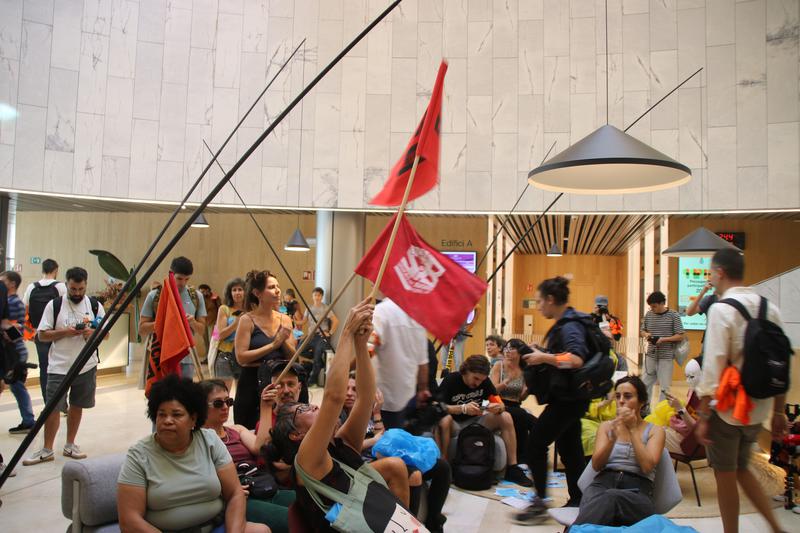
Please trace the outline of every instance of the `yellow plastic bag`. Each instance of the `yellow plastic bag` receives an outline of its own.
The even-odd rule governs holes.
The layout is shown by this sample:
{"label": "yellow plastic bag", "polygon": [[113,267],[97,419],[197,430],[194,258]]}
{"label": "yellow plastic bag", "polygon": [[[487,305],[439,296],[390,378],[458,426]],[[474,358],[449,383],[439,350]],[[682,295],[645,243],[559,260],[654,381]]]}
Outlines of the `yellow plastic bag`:
{"label": "yellow plastic bag", "polygon": [[667,400],[663,400],[658,403],[652,413],[645,418],[645,421],[658,425],[666,427],[669,425],[669,421],[672,416],[676,414],[675,409],[670,406]]}

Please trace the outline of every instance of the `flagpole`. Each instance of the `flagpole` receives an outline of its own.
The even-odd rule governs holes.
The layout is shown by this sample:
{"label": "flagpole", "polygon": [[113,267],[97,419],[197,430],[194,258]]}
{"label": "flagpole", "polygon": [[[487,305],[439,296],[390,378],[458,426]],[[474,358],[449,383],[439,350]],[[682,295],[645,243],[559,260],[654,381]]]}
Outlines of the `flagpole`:
{"label": "flagpole", "polygon": [[376,279],[369,297],[370,300],[375,299],[388,263],[389,258],[399,227],[402,218],[408,201],[416,173],[421,158],[418,153],[415,157],[408,181],[401,204],[398,210],[390,238],[379,269]]}
{"label": "flagpole", "polygon": [[276,384],[282,379],[299,356],[314,336],[333,308],[338,302],[346,290],[355,278],[357,274],[353,272],[343,286],[340,288],[338,293],[331,303],[325,310],[322,316],[314,325],[290,359],[286,366],[275,381]]}

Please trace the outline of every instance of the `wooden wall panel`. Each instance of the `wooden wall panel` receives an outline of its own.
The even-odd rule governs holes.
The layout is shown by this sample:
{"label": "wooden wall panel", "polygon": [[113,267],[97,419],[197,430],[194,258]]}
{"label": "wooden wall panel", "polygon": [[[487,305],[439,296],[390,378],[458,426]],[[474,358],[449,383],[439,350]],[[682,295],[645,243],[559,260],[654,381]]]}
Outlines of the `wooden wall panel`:
{"label": "wooden wall panel", "polygon": [[545,334],[552,323],[534,309],[522,309],[522,299],[535,297],[535,290],[539,283],[545,279],[569,273],[573,275],[570,285],[571,294],[570,303],[577,309],[587,313],[593,310],[595,296],[601,294],[609,296],[609,306],[612,313],[621,318],[626,317],[627,307],[627,256],[605,256],[567,255],[560,257],[548,257],[540,255],[515,255],[515,267],[514,313],[512,318],[515,332],[523,333],[523,316],[531,313],[534,317],[534,335]]}

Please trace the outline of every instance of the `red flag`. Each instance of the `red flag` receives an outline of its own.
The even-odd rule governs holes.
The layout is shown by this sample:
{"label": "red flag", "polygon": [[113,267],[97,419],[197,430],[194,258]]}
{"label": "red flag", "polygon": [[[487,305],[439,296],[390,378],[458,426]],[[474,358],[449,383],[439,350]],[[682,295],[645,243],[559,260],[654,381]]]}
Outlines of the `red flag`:
{"label": "red flag", "polygon": [[[403,216],[390,256],[386,271],[380,289],[414,319],[440,340],[446,342],[452,339],[485,292],[488,284],[433,248],[421,238],[407,219]],[[375,282],[383,256],[386,250],[396,214],[355,269],[356,273]]]}
{"label": "red flag", "polygon": [[179,372],[179,363],[194,344],[194,339],[186,317],[174,278],[174,274],[170,272],[169,277],[165,279],[162,287],[155,319],[155,327],[151,343],[145,392],[148,396],[152,384],[167,375]]}
{"label": "red flag", "polygon": [[414,135],[409,142],[404,154],[392,169],[389,178],[380,192],[369,202],[374,205],[389,206],[397,206],[401,204],[408,181],[415,157],[419,154],[420,158],[409,198],[409,202],[425,194],[435,186],[438,179],[441,112],[442,94],[444,78],[448,65],[444,60],[440,65],[436,80],[428,107],[420,122]]}

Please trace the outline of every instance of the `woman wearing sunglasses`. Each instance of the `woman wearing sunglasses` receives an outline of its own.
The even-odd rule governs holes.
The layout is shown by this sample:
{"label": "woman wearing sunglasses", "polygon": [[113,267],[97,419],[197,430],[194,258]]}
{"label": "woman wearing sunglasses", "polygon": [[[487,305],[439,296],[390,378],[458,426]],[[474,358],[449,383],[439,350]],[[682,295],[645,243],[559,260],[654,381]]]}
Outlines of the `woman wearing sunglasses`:
{"label": "woman wearing sunglasses", "polygon": [[[204,427],[213,430],[226,446],[234,464],[238,466],[245,464],[255,467],[260,463],[259,459],[261,447],[269,440],[269,433],[271,426],[271,409],[262,407],[262,419],[257,432],[253,432],[241,425],[226,426],[234,400],[230,397],[228,389],[223,380],[213,379],[201,382],[207,400],[208,414]],[[271,500],[261,500],[248,497],[246,509],[247,521],[268,525],[274,533],[288,533],[288,507],[295,501],[295,492],[291,490],[279,490]]]}

